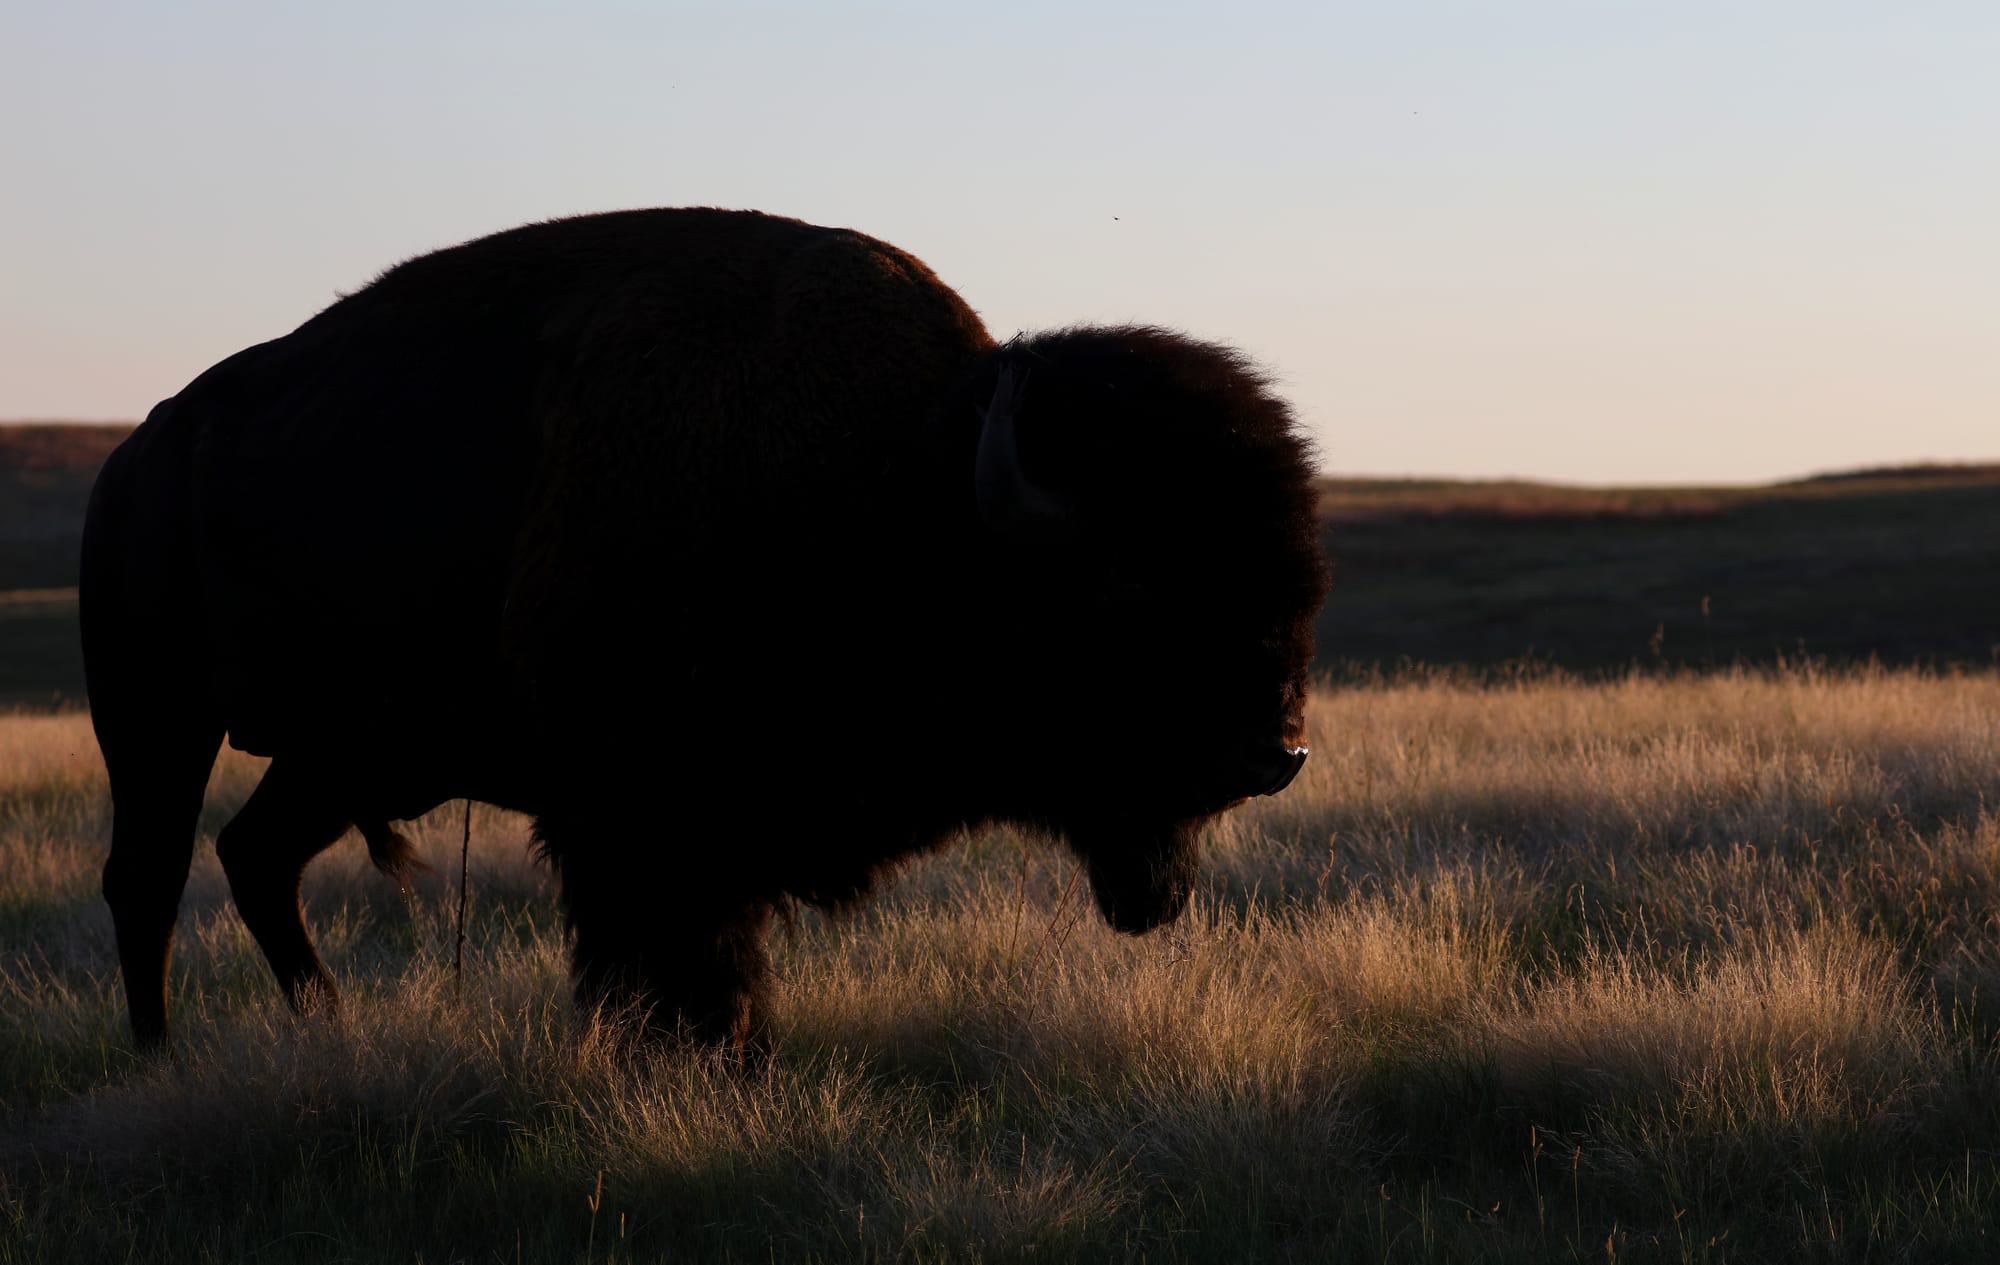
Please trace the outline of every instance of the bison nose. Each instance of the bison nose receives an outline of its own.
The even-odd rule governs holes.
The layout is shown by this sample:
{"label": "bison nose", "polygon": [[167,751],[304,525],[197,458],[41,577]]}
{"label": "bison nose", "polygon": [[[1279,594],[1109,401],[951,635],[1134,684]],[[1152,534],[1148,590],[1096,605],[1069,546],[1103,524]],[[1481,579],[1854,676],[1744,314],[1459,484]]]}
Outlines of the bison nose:
{"label": "bison nose", "polygon": [[1262,794],[1275,795],[1288,788],[1303,767],[1309,755],[1309,748],[1302,743],[1295,746],[1289,744],[1283,748],[1283,756],[1276,774]]}
{"label": "bison nose", "polygon": [[1239,784],[1242,795],[1276,795],[1291,784],[1307,759],[1308,747],[1302,743],[1271,743],[1259,746],[1247,753]]}

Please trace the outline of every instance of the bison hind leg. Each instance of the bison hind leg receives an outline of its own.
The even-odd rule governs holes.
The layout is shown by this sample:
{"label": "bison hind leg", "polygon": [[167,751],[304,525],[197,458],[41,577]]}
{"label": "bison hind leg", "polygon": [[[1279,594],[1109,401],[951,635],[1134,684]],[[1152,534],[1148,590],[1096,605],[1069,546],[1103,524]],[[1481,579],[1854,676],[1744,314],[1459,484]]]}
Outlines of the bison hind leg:
{"label": "bison hind leg", "polygon": [[343,835],[351,822],[327,790],[282,757],[273,761],[254,793],[218,836],[217,849],[238,911],[259,946],[293,1009],[303,1012],[337,1003],[337,990],[306,933],[300,901],[300,885],[306,864]]}
{"label": "bison hind leg", "polygon": [[128,718],[100,691],[93,691],[94,717],[108,769],[114,806],[111,851],[103,871],[102,890],[111,911],[134,1041],[143,1049],[164,1046],[168,1035],[166,983],[178,908],[189,873],[196,830],[209,770],[222,740],[222,725],[181,716],[166,707],[150,716]]}

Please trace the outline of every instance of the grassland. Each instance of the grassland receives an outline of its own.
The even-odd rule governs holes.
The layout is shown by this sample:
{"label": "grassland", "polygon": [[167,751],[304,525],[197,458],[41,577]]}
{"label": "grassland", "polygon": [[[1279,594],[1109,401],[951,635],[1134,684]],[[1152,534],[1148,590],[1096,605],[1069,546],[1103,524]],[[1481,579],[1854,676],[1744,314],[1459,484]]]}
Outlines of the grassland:
{"label": "grassland", "polygon": [[[746,1075],[685,1050],[643,1054],[567,1007],[553,897],[514,817],[475,811],[472,937],[462,983],[450,970],[459,810],[445,809],[415,831],[436,871],[401,897],[347,840],[308,875],[307,906],[350,1002],[341,1021],[294,1021],[232,912],[209,844],[258,771],[231,755],[214,777],[173,980],[182,1056],[149,1064],[126,1053],[107,917],[95,892],[109,814],[86,718],[71,712],[0,721],[0,1261],[1025,1260],[1990,1261],[2000,1219],[2000,673],[1793,669],[1483,681],[1423,672],[1324,691],[1310,713],[1315,757],[1291,793],[1241,812],[1214,832],[1198,904],[1173,930],[1130,941],[1100,927],[1068,861],[1051,848],[995,832],[912,866],[884,898],[839,921],[808,914],[775,940],[781,966],[774,1059]],[[740,839],[670,839],[673,847],[755,846],[756,805],[744,804]],[[809,752],[823,719],[798,715],[796,745]]]}

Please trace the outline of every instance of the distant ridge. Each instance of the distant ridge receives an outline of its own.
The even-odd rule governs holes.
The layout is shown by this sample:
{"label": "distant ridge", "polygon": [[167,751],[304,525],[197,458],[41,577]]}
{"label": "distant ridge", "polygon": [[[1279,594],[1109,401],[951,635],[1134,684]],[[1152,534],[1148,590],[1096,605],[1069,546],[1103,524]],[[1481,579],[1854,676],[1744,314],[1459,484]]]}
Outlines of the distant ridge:
{"label": "distant ridge", "polygon": [[115,422],[0,421],[0,479],[10,479],[24,471],[64,471],[94,475],[106,455],[135,428],[136,422]]}
{"label": "distant ridge", "polygon": [[0,423],[0,590],[58,588],[74,584],[82,520],[91,486],[107,455],[133,430],[131,423]]}
{"label": "distant ridge", "polygon": [[1788,481],[1793,485],[1818,484],[1826,483],[1955,481],[1978,482],[2000,479],[2000,463],[1957,463],[1930,462],[1903,465],[1883,466],[1819,473]]}
{"label": "distant ridge", "polygon": [[0,429],[11,428],[100,428],[113,427],[128,430],[135,428],[138,422],[128,419],[52,418],[16,418],[12,419],[0,419]]}

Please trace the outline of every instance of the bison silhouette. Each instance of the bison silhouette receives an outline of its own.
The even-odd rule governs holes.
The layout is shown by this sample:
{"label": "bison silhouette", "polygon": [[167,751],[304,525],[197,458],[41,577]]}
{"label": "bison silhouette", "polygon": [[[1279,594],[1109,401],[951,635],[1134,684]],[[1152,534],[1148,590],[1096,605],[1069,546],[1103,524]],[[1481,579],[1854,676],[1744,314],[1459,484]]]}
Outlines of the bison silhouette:
{"label": "bison silhouette", "polygon": [[166,968],[206,778],[223,739],[272,763],[216,845],[238,909],[295,1008],[333,1004],[336,991],[306,932],[297,892],[305,865],[355,825],[388,871],[411,859],[393,825],[460,796],[527,812],[560,882],[580,1001],[635,1006],[656,1027],[732,1044],[750,1039],[767,982],[766,929],[787,901],[835,906],[861,898],[884,868],[985,821],[1013,821],[1067,841],[1112,926],[1139,934],[1179,914],[1194,882],[1200,827],[1236,802],[1286,787],[1306,758],[1301,715],[1326,567],[1316,547],[1308,451],[1286,406],[1240,354],[1155,327],[1075,327],[996,343],[970,308],[914,257],[859,233],[750,212],[657,208],[536,223],[404,262],[284,336],[229,357],[160,405],[107,462],[91,499],[80,588],[89,697],[114,796],[113,840],[104,875],[136,1041],[167,1038]]}

